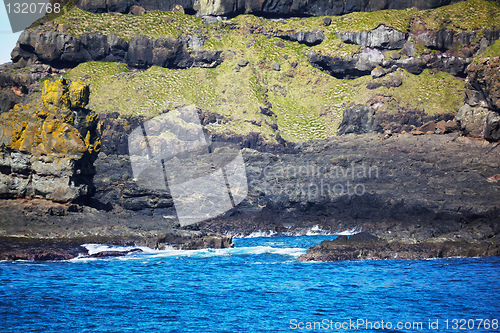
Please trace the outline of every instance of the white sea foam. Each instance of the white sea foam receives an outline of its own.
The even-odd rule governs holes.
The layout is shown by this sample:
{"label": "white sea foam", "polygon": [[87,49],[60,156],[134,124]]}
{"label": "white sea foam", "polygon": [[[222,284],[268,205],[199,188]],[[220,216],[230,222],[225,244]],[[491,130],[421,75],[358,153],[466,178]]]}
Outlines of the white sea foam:
{"label": "white sea foam", "polygon": [[346,235],[348,236],[356,234],[361,231],[355,228],[342,231],[341,232],[322,229],[319,225],[315,225],[315,226],[309,229],[299,230],[291,232],[286,232],[278,233],[273,230],[259,230],[251,233],[247,235],[243,234],[227,234],[235,238],[257,238],[262,237],[262,238],[278,236],[288,236],[292,237],[303,236],[315,236],[322,235],[326,236],[333,235]]}
{"label": "white sea foam", "polygon": [[[83,246],[87,248],[89,252],[89,255],[105,251],[114,251],[127,252],[133,249],[141,249],[143,252],[133,252],[125,256],[117,257],[113,257],[113,259],[122,260],[138,259],[164,257],[186,257],[203,258],[221,256],[233,256],[252,255],[269,254],[285,256],[296,258],[307,251],[303,248],[276,248],[269,246],[244,247],[217,249],[187,250],[176,250],[172,248],[168,248],[163,250],[157,250],[146,247],[132,246],[118,246],[98,244],[84,244]],[[83,256],[70,260],[75,261],[102,260],[102,258],[90,258]]]}

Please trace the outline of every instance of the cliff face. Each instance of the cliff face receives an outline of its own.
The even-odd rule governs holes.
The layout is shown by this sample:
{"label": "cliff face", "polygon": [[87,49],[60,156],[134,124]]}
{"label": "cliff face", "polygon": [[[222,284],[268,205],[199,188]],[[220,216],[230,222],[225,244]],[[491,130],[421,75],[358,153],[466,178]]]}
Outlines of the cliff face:
{"label": "cliff face", "polygon": [[188,51],[189,40],[185,38],[163,38],[153,39],[147,36],[139,35],[135,36],[128,42],[118,38],[115,34],[108,36],[99,33],[73,37],[67,34],[54,31],[32,30],[25,30],[19,38],[18,43],[12,53],[12,60],[22,66],[28,63],[42,62],[57,67],[73,67],[82,62],[95,61],[122,62],[136,68],[148,68],[154,65],[169,68],[182,68],[201,67],[211,68],[221,64],[220,52],[198,51]]}
{"label": "cliff face", "polygon": [[169,11],[181,7],[187,13],[200,15],[229,16],[235,16],[241,14],[252,14],[279,17],[296,16],[313,16],[340,15],[353,12],[369,12],[386,9],[401,9],[413,7],[420,9],[426,9],[438,7],[461,1],[459,0],[406,0],[402,1],[394,0],[370,0],[366,1],[354,0],[316,0],[312,1],[300,0],[291,1],[279,0],[258,1],[254,0],[224,0],[220,1],[210,0],[175,0],[163,1],[141,0],[102,0],[96,1],[80,0],[76,2],[77,6],[85,10],[97,13],[110,12],[128,13],[131,7],[135,5],[142,7],[147,10],[156,10]]}
{"label": "cliff face", "polygon": [[[484,136],[487,140],[494,141],[500,140],[500,65],[499,56],[493,57],[482,57],[468,67],[469,75],[466,82],[466,90],[465,105],[458,111],[457,118],[464,134],[476,136]],[[500,44],[497,41],[496,45]]]}
{"label": "cliff face", "polygon": [[61,202],[73,201],[91,196],[94,190],[92,178],[95,172],[93,163],[100,148],[100,141],[97,126],[98,119],[97,114],[85,108],[88,102],[90,92],[88,85],[80,82],[71,82],[63,79],[52,82],[45,80],[41,100],[30,105],[17,105],[10,111],[0,114],[0,198],[44,198]]}

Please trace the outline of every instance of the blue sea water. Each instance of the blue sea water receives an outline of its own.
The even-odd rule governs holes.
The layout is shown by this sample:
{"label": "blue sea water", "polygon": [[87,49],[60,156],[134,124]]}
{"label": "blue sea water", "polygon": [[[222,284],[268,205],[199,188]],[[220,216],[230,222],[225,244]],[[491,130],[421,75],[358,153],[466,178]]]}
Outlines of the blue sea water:
{"label": "blue sea water", "polygon": [[[0,262],[0,332],[368,332],[499,332],[500,306],[500,257],[480,258],[456,258],[418,261],[350,261],[326,263],[300,262],[295,259],[308,247],[336,236],[304,236],[236,239],[234,249],[187,251],[165,250],[131,254],[124,257],[103,259],[77,259],[61,262]],[[95,252],[99,248],[88,246]]]}

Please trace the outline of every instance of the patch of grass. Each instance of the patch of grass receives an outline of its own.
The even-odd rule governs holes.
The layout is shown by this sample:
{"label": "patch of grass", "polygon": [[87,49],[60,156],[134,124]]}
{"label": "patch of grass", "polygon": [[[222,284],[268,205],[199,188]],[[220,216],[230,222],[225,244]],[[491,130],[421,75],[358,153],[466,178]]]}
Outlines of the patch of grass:
{"label": "patch of grass", "polygon": [[[393,99],[393,101],[382,105],[380,110],[391,113],[395,112],[401,107],[412,109],[424,110],[426,114],[433,115],[448,113],[456,113],[463,104],[464,93],[464,81],[445,72],[434,72],[426,68],[420,75],[415,75],[403,70],[399,70],[394,74],[399,76],[402,80],[402,86],[395,88],[382,87],[372,90],[366,89],[366,84],[373,79],[366,77],[357,79],[352,82],[355,95],[351,102],[358,104],[365,104],[377,96],[383,96],[388,100]],[[386,77],[377,80],[383,80],[388,78]]]}
{"label": "patch of grass", "polygon": [[451,5],[433,9],[427,10],[420,12],[419,16],[425,23],[426,28],[430,30],[451,29],[458,31],[468,31],[490,29],[500,29],[500,4],[496,1],[472,0],[468,0]]}
{"label": "patch of grass", "polygon": [[[388,10],[370,13],[355,13],[333,18],[330,27],[323,26],[323,17],[295,18],[284,20],[269,20],[251,15],[241,15],[230,20],[206,25],[201,18],[178,13],[153,11],[141,16],[117,14],[95,14],[82,11],[75,7],[68,7],[65,14],[56,18],[54,24],[63,23],[70,25],[68,33],[77,36],[92,32],[107,34],[116,33],[120,39],[128,40],[137,33],[157,37],[194,35],[208,38],[203,49],[222,51],[224,62],[216,68],[176,70],[152,67],[145,71],[131,71],[123,64],[95,62],[83,63],[64,75],[71,79],[86,79],[92,90],[89,107],[99,112],[119,112],[123,114],[153,117],[167,110],[186,105],[194,105],[205,111],[222,115],[225,120],[208,125],[207,129],[214,133],[232,133],[242,135],[259,131],[269,142],[275,142],[277,132],[273,129],[277,124],[279,133],[286,141],[297,142],[335,135],[345,107],[352,103],[365,104],[380,96],[391,101],[381,106],[381,110],[394,113],[401,106],[413,109],[423,109],[429,114],[456,112],[463,103],[464,81],[445,73],[426,70],[420,75],[414,75],[400,69],[397,73],[404,83],[399,87],[368,90],[365,85],[372,80],[370,75],[349,81],[336,79],[312,67],[305,56],[309,49],[331,56],[349,56],[361,51],[361,46],[344,43],[336,37],[336,32],[371,30],[382,24],[404,31],[408,29],[410,20],[415,17],[423,19],[428,27],[434,27],[430,20],[437,19],[439,10],[443,15],[443,20],[436,27],[450,21],[446,26],[466,30],[475,24],[486,24],[480,28],[494,27],[498,20],[498,4],[481,0],[472,0],[433,10],[419,11],[413,8],[402,10]],[[324,30],[325,40],[319,45],[311,47],[295,42],[285,41],[273,35],[290,31],[310,31],[314,29]],[[473,8],[484,17],[466,17],[466,8]],[[498,41],[484,53],[491,54],[499,54],[500,45]],[[270,106],[275,116],[267,116],[261,113],[261,109]],[[416,54],[432,52],[417,43]],[[244,67],[237,66],[242,59],[250,62]],[[273,64],[280,64],[281,71],[273,70]]]}

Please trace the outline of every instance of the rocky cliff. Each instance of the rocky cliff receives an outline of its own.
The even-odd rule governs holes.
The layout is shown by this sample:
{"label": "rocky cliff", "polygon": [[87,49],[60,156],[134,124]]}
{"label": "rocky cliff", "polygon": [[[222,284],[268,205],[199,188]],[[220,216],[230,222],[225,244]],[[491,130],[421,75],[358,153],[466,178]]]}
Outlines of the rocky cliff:
{"label": "rocky cliff", "polygon": [[[496,141],[500,140],[500,62],[498,52],[489,52],[476,59],[474,63],[468,66],[468,70],[469,74],[467,78],[466,85],[465,105],[458,111],[457,118],[465,135],[482,136],[491,141]],[[498,41],[494,46],[494,50],[498,50],[500,44]]]}
{"label": "rocky cliff", "polygon": [[93,163],[100,149],[100,141],[97,127],[98,117],[96,113],[85,108],[88,102],[90,92],[88,85],[80,82],[71,82],[63,79],[52,82],[45,80],[41,99],[30,105],[17,105],[11,110],[0,115],[1,183],[0,194],[1,198],[44,198],[61,202],[73,201],[90,197],[94,193],[93,178],[95,171]]}
{"label": "rocky cliff", "polygon": [[163,38],[153,39],[147,36],[141,35],[134,36],[129,42],[120,39],[114,34],[107,36],[99,33],[73,37],[67,34],[53,31],[33,30],[25,30],[21,35],[15,48],[12,52],[12,60],[22,66],[39,62],[62,68],[75,66],[80,63],[91,61],[100,61],[123,62],[135,68],[148,68],[152,66],[158,66],[176,69],[180,68],[203,67],[211,68],[221,64],[220,52],[196,51],[189,52],[187,48],[190,40],[186,38]]}
{"label": "rocky cliff", "polygon": [[[78,7],[68,4],[59,16],[45,17],[23,33],[12,55],[15,62],[0,68],[2,135],[6,136],[1,170],[4,198],[42,198],[63,202],[87,198],[85,205],[32,200],[4,200],[3,235],[8,246],[14,237],[44,237],[70,240],[71,256],[80,251],[71,245],[75,239],[143,244],[160,248],[168,244],[188,248],[231,246],[230,235],[245,235],[260,231],[283,235],[303,234],[312,229],[327,232],[366,229],[385,241],[408,243],[428,240],[496,243],[498,234],[499,176],[497,76],[500,5],[495,2],[471,0],[441,7],[446,2],[343,3],[320,8],[299,3],[211,3],[93,2],[78,1]],[[133,172],[129,143],[130,134],[152,118],[161,117],[188,105],[197,111],[209,152],[214,153],[222,142],[237,145],[242,151],[248,182],[248,195],[239,205],[218,217],[180,230],[172,194],[166,185],[145,187]],[[220,167],[194,154],[175,169],[190,172],[201,166],[215,171]],[[87,108],[99,114],[101,150],[96,136],[86,134],[97,120]],[[91,199],[92,162],[96,155],[94,184],[97,189]],[[231,19],[195,16],[190,14],[228,15]],[[88,104],[72,101],[77,94]],[[407,9],[374,10],[399,6]],[[45,102],[35,102],[41,93]],[[82,86],[80,95],[73,88]],[[172,12],[156,11],[168,7]],[[63,80],[50,79],[63,75]]]}
{"label": "rocky cliff", "polygon": [[386,9],[401,9],[415,7],[422,9],[434,8],[457,2],[457,0],[433,0],[429,1],[415,0],[398,1],[394,0],[342,1],[337,0],[333,1],[320,0],[310,1],[285,1],[281,0],[263,1],[246,0],[242,1],[231,0],[213,1],[188,0],[184,1],[174,0],[168,1],[134,0],[102,0],[98,1],[80,0],[75,3],[82,9],[98,13],[107,12],[113,12],[128,13],[133,6],[140,6],[147,10],[155,10],[170,11],[180,7],[187,13],[200,15],[227,16],[235,16],[241,14],[252,14],[276,17],[340,15],[352,12],[366,11],[371,12]]}

